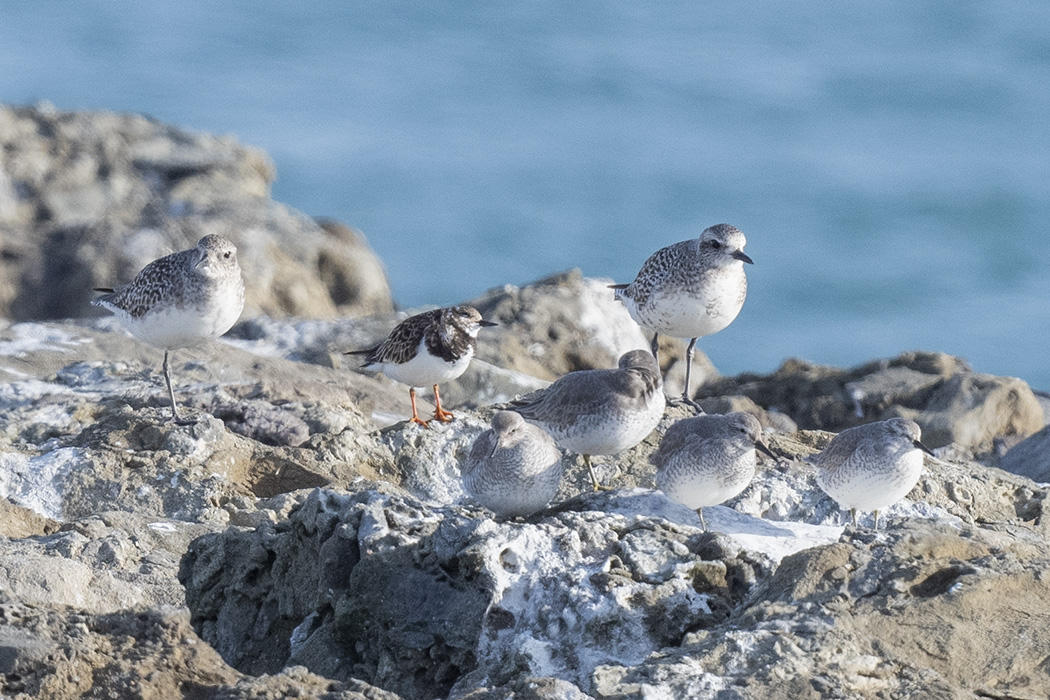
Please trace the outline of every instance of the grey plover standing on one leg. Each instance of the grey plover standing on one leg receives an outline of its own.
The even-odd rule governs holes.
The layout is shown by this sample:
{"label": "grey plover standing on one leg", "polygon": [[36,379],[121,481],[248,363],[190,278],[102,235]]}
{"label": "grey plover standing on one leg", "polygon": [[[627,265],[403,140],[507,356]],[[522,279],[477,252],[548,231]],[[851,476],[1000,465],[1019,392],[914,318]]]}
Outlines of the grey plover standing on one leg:
{"label": "grey plover standing on one leg", "polygon": [[706,530],[702,507],[719,504],[736,496],[746,488],[754,476],[756,465],[756,447],[775,459],[774,455],[761,441],[761,426],[754,416],[745,412],[735,412],[724,415],[701,415],[676,422],[665,433],[657,451],[650,456],[651,463],[657,467],[656,485],[671,500],[698,511],[702,527]]}
{"label": "grey plover standing on one leg", "polygon": [[235,244],[221,235],[208,235],[201,238],[194,248],[157,259],[141,270],[132,282],[115,289],[96,288],[106,294],[91,302],[113,312],[133,336],[164,350],[163,373],[171,402],[173,419],[178,421],[179,417],[169,366],[169,354],[172,350],[196,345],[203,341],[216,338],[227,332],[239,318],[244,306],[245,292]]}
{"label": "grey plover standing on one leg", "polygon": [[485,431],[475,440],[469,456],[462,469],[463,482],[468,493],[482,505],[500,516],[528,516],[545,507],[557,492],[564,470],[561,453],[550,435],[537,426],[527,423],[520,414],[510,411],[498,411],[491,418],[491,428]]}
{"label": "grey plover standing on one leg", "polygon": [[612,455],[636,445],[649,435],[662,417],[665,407],[660,370],[654,357],[646,350],[633,350],[620,357],[617,369],[583,370],[566,374],[548,387],[523,398],[512,402],[513,410],[546,430],[562,448],[582,455],[595,489],[601,488],[590,461],[591,455]]}
{"label": "grey plover standing on one leg", "polygon": [[473,307],[464,305],[436,309],[409,317],[397,325],[385,340],[373,348],[345,352],[346,355],[366,355],[362,368],[381,372],[393,380],[408,385],[413,414],[411,421],[424,427],[429,427],[428,422],[419,418],[416,403],[416,387],[433,386],[436,409],[433,418],[441,422],[450,422],[455,416],[442,408],[438,385],[457,378],[466,370],[475,352],[477,334],[482,327],[498,325],[482,319],[481,314]]}
{"label": "grey plover standing on one leg", "polygon": [[695,345],[698,339],[721,331],[735,319],[742,307],[747,293],[747,282],[743,264],[754,262],[743,251],[746,242],[744,234],[736,228],[727,224],[718,224],[703,231],[699,238],[680,242],[659,250],[647,259],[632,283],[612,286],[632,317],[640,326],[653,332],[651,350],[658,359],[658,338],[660,333],[673,337],[690,339],[686,352],[685,386],[682,398],[685,402],[695,406],[690,396],[690,374]]}
{"label": "grey plover standing on one leg", "polygon": [[921,428],[912,420],[896,417],[888,420],[866,424],[847,429],[835,436],[813,460],[817,468],[817,484],[842,507],[849,509],[854,526],[857,522],[857,510],[874,510],[874,529],[878,530],[878,511],[896,502],[908,494],[918,481],[923,465],[923,452],[934,455],[920,440]]}

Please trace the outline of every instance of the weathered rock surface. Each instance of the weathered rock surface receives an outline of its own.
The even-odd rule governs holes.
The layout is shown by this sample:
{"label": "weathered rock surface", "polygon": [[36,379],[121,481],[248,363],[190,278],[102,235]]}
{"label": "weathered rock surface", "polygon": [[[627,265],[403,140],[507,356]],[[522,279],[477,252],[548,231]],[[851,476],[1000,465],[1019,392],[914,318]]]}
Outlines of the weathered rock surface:
{"label": "weathered rock surface", "polygon": [[1050,482],[1050,425],[1031,436],[1008,451],[999,462],[999,466],[1003,469],[1021,476],[1027,477],[1037,482],[1044,483]]}
{"label": "weathered rock surface", "polygon": [[0,107],[0,316],[24,321],[100,315],[86,303],[94,296],[91,288],[128,282],[148,261],[192,246],[202,236],[218,232],[238,244],[240,265],[248,279],[245,316],[261,313],[309,317],[375,313],[392,309],[389,288],[380,263],[361,235],[338,223],[319,223],[268,198],[275,175],[273,163],[263,151],[238,144],[234,138],[188,132],[142,116],[101,112],[63,113],[49,107]]}
{"label": "weathered rock surface", "polygon": [[[0,333],[0,493],[8,539],[0,539],[0,596],[15,612],[0,625],[1,692],[27,697],[276,697],[360,698],[899,697],[912,694],[961,698],[977,682],[987,694],[1020,697],[1045,690],[1043,579],[1047,559],[1046,489],[1029,479],[972,461],[973,448],[946,444],[907,499],[885,510],[884,531],[841,529],[849,517],[817,488],[806,458],[822,448],[832,433],[795,429],[821,400],[830,415],[852,381],[851,399],[887,411],[931,411],[932,399],[959,376],[978,387],[1017,387],[955,370],[945,355],[897,360],[835,375],[819,393],[790,372],[780,377],[721,379],[728,391],[702,399],[708,410],[752,410],[766,427],[766,440],[783,459],[763,459],[753,484],[727,506],[704,509],[711,531],[701,532],[696,515],[653,492],[649,457],[667,426],[692,413],[685,406],[670,407],[654,434],[624,454],[595,460],[601,479],[621,490],[592,494],[581,459],[568,453],[566,477],[552,507],[526,520],[497,521],[464,496],[458,467],[495,408],[457,409],[457,421],[428,430],[376,418],[408,415],[407,393],[402,386],[335,367],[333,342],[350,347],[371,333],[386,333],[389,315],[355,321],[259,321],[243,324],[242,337],[175,354],[179,396],[200,418],[192,425],[169,424],[157,352],[118,331],[115,324],[14,324]],[[999,437],[998,412],[981,413],[981,403],[1006,404],[995,391],[966,390],[978,420],[969,433]],[[510,393],[494,365],[474,380],[494,397]],[[1021,625],[1033,648],[1007,658],[1009,624]],[[1005,601],[986,590],[1007,590],[1029,617],[1020,621]],[[544,380],[506,371],[522,388]],[[793,393],[811,401],[764,401]],[[196,631],[186,628],[187,605]]]}
{"label": "weathered rock surface", "polygon": [[678,648],[662,650],[637,666],[607,665],[595,670],[592,695],[598,698],[675,697],[760,698],[881,698],[1044,697],[1050,690],[1045,660],[1050,651],[1050,611],[1046,608],[1048,552],[1045,539],[918,519],[898,521],[884,533],[849,531],[840,542],[804,550],[784,559],[774,575],[764,580],[721,627],[689,633]]}
{"label": "weathered rock surface", "polygon": [[341,683],[321,678],[299,667],[289,667],[276,676],[255,678],[236,672],[193,632],[184,609],[166,606],[93,615],[73,609],[48,609],[0,596],[0,694],[13,700],[63,700],[69,698],[127,698],[133,700],[160,698],[191,698],[203,700],[281,700],[292,696],[312,700],[397,700],[397,696],[356,681]]}

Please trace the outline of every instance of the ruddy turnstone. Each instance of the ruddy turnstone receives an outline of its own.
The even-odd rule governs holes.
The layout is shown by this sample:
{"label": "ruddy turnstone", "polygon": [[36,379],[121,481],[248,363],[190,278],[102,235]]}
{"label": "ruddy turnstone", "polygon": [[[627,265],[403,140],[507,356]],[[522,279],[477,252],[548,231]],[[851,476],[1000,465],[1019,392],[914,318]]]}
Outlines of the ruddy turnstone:
{"label": "ruddy turnstone", "polygon": [[455,416],[442,408],[438,385],[457,378],[466,370],[475,352],[477,334],[482,327],[498,325],[482,319],[481,314],[472,306],[456,306],[432,310],[409,317],[397,325],[385,340],[373,348],[346,352],[347,355],[366,355],[362,368],[381,372],[393,380],[408,385],[412,409],[412,422],[428,428],[428,422],[419,418],[416,405],[416,387],[433,386],[436,408],[433,418],[441,422],[450,422]]}

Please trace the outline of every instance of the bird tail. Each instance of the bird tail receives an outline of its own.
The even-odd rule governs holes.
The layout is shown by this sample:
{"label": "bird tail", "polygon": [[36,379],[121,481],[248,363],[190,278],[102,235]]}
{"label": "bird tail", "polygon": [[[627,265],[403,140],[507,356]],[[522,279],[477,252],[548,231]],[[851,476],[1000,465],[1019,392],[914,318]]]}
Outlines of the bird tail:
{"label": "bird tail", "polygon": [[107,308],[111,308],[109,303],[116,290],[112,288],[93,288],[93,291],[102,292],[103,295],[90,301],[91,305]]}
{"label": "bird tail", "polygon": [[366,356],[364,362],[359,366],[364,368],[373,363],[368,357],[380,347],[378,346],[372,348],[356,350],[345,351],[343,355],[362,356]]}

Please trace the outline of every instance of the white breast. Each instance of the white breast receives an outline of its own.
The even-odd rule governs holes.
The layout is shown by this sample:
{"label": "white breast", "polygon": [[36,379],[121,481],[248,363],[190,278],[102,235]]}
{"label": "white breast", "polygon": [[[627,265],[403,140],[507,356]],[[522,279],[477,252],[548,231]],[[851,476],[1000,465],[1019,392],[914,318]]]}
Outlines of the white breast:
{"label": "white breast", "polygon": [[407,362],[401,364],[391,363],[377,363],[369,367],[381,372],[391,379],[413,387],[422,388],[446,382],[458,378],[467,368],[474,353],[474,349],[470,347],[463,356],[453,362],[448,362],[427,352],[424,338],[417,349],[415,356]]}

